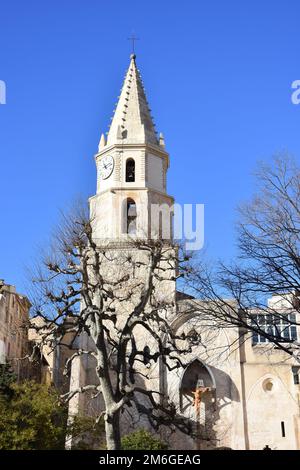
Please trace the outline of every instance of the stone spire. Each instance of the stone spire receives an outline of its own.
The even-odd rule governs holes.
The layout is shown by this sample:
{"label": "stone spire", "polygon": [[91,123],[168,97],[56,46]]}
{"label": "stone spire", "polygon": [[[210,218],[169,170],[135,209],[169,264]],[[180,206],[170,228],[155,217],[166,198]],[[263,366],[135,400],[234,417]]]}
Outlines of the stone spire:
{"label": "stone spire", "polygon": [[136,57],[133,53],[130,58],[130,63],[123,85],[107,137],[107,146],[119,143],[130,144],[143,144],[147,143],[151,144],[158,145],[158,140],[155,131],[154,125],[144,90],[140,74],[136,65]]}

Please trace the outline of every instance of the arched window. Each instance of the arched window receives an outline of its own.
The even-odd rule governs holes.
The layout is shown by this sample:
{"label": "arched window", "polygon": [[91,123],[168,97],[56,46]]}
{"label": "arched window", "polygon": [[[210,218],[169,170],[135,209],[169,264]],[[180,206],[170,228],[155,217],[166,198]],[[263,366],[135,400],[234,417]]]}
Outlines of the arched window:
{"label": "arched window", "polygon": [[[213,388],[215,388],[215,384],[214,379],[211,373],[207,367],[197,359],[193,360],[186,368],[182,377],[181,384],[181,389],[182,393],[188,394],[192,394],[193,390],[194,392],[198,385],[199,386]],[[193,333],[194,328],[190,331]]]}
{"label": "arched window", "polygon": [[128,234],[133,235],[136,233],[137,217],[137,213],[136,206],[135,202],[131,199],[128,199],[127,202],[127,214],[126,212],[127,218],[127,227],[126,225],[127,230],[126,230]]}
{"label": "arched window", "polygon": [[186,367],[181,380],[179,392],[179,401],[181,413],[197,422],[199,432],[204,440],[208,440],[212,438],[214,434],[213,429],[215,422],[216,387],[215,386],[215,380],[209,368],[197,359],[195,359]]}
{"label": "arched window", "polygon": [[145,365],[149,364],[151,357],[151,353],[150,349],[148,345],[147,344],[144,348],[143,353],[143,361]]}
{"label": "arched window", "polygon": [[126,182],[135,182],[135,162],[132,158],[128,158],[126,162]]}

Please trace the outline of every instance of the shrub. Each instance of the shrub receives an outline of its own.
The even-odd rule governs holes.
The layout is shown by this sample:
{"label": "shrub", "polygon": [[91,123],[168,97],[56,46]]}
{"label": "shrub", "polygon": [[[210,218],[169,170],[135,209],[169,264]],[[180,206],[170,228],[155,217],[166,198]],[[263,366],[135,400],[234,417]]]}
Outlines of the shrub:
{"label": "shrub", "polygon": [[123,450],[165,450],[168,448],[167,444],[154,436],[148,431],[144,429],[139,430],[134,432],[123,437],[121,441],[121,445]]}
{"label": "shrub", "polygon": [[68,435],[72,436],[72,450],[78,450],[101,449],[105,444],[105,427],[103,418],[97,421],[94,417],[85,416],[81,415],[76,415],[73,419],[72,423],[68,427]]}
{"label": "shrub", "polygon": [[2,394],[0,408],[0,449],[13,450],[59,449],[64,449],[67,423],[67,407],[61,401],[57,392],[51,387],[30,381],[19,384],[15,383],[10,386],[11,394],[7,395]]}

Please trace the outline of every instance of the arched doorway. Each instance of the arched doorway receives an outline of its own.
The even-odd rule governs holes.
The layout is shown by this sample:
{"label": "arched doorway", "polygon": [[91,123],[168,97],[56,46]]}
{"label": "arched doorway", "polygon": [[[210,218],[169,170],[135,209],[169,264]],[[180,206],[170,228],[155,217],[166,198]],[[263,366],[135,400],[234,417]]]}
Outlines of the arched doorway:
{"label": "arched doorway", "polygon": [[180,410],[183,415],[195,422],[195,428],[197,436],[198,446],[200,449],[200,441],[208,440],[208,441],[213,439],[213,426],[215,418],[216,404],[216,386],[214,377],[209,367],[196,358],[185,368],[181,379],[179,392],[180,396]]}

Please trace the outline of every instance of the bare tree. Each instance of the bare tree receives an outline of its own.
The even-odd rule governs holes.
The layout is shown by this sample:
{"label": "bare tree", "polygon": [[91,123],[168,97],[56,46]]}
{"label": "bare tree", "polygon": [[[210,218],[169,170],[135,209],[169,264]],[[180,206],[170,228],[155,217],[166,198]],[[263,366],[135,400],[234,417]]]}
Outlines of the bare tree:
{"label": "bare tree", "polygon": [[[42,338],[43,343],[55,347],[62,345],[72,348],[78,338],[85,333],[92,342],[93,347],[75,349],[66,363],[67,371],[77,357],[86,355],[93,359],[96,381],[70,391],[64,395],[68,401],[78,393],[91,392],[102,397],[107,449],[120,449],[120,414],[124,409],[135,408],[137,413],[144,414],[155,429],[162,425],[175,426],[183,432],[192,433],[192,426],[189,421],[178,415],[175,404],[170,402],[161,389],[149,378],[149,363],[169,370],[183,366],[184,354],[190,352],[191,346],[180,347],[183,338],[175,336],[169,326],[168,317],[174,315],[175,307],[174,285],[188,259],[180,257],[178,248],[161,240],[128,240],[126,245],[111,241],[106,245],[93,239],[92,222],[83,210],[65,218],[49,251],[50,255],[44,257],[34,276],[34,292],[32,300],[35,316],[43,319],[48,327],[38,326],[39,322],[34,323]],[[64,343],[66,336],[73,338],[68,345]]]}
{"label": "bare tree", "polygon": [[[271,165],[262,164],[256,174],[259,186],[257,195],[249,202],[239,207],[240,221],[238,225],[238,237],[239,257],[236,263],[229,266],[220,262],[211,269],[206,261],[196,265],[190,272],[188,283],[191,292],[204,301],[198,305],[203,314],[217,322],[222,327],[240,327],[242,334],[251,331],[254,340],[259,338],[271,347],[280,348],[300,362],[300,344],[297,338],[297,329],[299,325],[300,289],[300,169],[291,158],[284,156],[277,156]],[[272,303],[266,301],[270,295],[275,296]]]}

